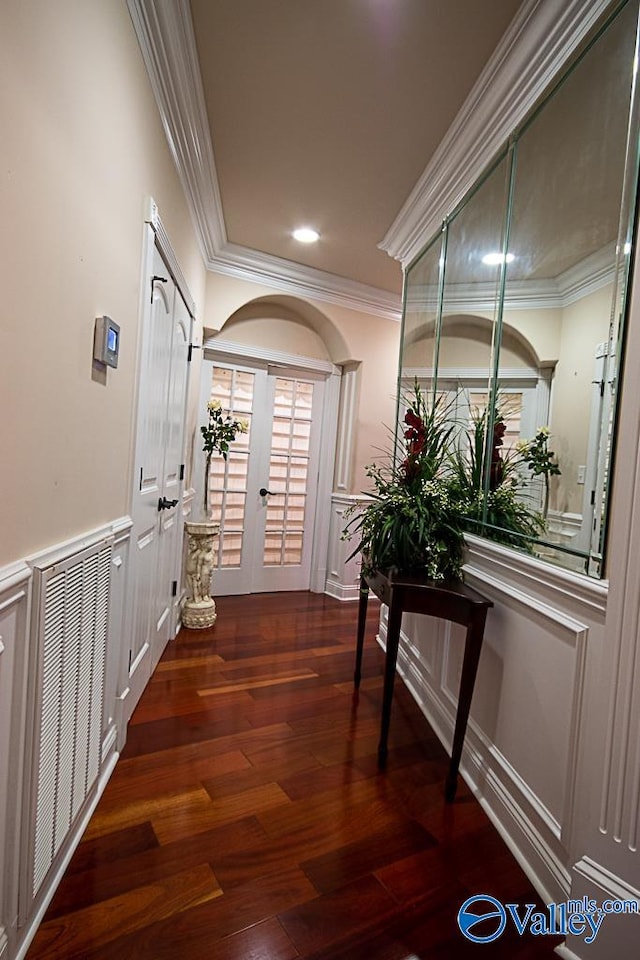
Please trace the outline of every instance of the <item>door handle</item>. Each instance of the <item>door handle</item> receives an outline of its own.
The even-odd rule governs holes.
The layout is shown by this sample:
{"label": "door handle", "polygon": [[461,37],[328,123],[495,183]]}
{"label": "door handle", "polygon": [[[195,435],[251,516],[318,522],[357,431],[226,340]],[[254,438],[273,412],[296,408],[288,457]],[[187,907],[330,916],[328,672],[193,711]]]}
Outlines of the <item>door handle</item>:
{"label": "door handle", "polygon": [[262,498],[263,497],[274,495],[271,491],[267,490],[264,486],[259,490],[259,494]]}
{"label": "door handle", "polygon": [[178,503],[178,499],[171,500],[167,500],[164,496],[158,499],[158,512],[175,507]]}

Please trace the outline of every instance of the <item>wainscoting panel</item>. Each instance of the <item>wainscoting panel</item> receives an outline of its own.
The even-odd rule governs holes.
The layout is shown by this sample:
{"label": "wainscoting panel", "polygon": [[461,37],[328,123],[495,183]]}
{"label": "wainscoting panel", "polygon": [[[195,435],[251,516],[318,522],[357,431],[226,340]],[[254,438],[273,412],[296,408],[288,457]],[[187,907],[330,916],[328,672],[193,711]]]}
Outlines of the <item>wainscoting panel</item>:
{"label": "wainscoting panel", "polygon": [[331,514],[330,518],[327,572],[324,592],[338,600],[358,600],[359,582],[359,557],[348,559],[358,542],[355,538],[350,542],[341,538],[347,521],[346,514],[349,509],[366,500],[361,496],[333,493],[331,500]]}
{"label": "wainscoting panel", "polygon": [[117,693],[120,674],[127,669],[128,639],[126,589],[131,521],[126,517],[48,549],[0,571],[0,831],[0,959],[20,960],[24,954],[117,760]]}
{"label": "wainscoting panel", "polygon": [[[461,767],[463,775],[538,890],[548,901],[566,896],[571,880],[572,845],[575,831],[575,800],[578,763],[592,734],[586,718],[585,688],[590,650],[596,661],[601,651],[606,603],[606,585],[566,572],[481,541],[473,540],[465,569],[465,580],[495,603],[489,614]],[[398,670],[447,750],[452,742],[464,645],[464,629],[428,617],[404,616]],[[382,609],[379,640],[386,642],[386,608]]]}
{"label": "wainscoting panel", "polygon": [[18,562],[0,570],[0,959],[5,960],[17,935],[19,884],[19,817],[22,806],[23,747],[24,743],[26,663],[26,642],[29,620],[29,603],[31,571],[26,563]]}

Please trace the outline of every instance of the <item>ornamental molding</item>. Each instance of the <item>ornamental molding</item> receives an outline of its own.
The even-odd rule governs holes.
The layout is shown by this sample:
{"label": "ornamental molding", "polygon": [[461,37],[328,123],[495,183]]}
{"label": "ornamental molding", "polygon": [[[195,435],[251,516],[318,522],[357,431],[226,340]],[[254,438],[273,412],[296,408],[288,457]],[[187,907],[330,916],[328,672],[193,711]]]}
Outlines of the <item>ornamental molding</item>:
{"label": "ornamental molding", "polygon": [[279,291],[398,321],[401,315],[400,295],[231,243],[228,240],[199,66],[199,61],[188,0],[126,0],[169,147],[181,181],[194,223],[202,256],[208,270],[224,275],[265,284]]}
{"label": "ornamental molding", "polygon": [[615,0],[525,0],[438,148],[379,246],[383,250],[407,267],[438,231],[445,217],[453,211],[486,168],[506,146],[509,138],[525,119],[555,77],[604,13],[615,5]]}

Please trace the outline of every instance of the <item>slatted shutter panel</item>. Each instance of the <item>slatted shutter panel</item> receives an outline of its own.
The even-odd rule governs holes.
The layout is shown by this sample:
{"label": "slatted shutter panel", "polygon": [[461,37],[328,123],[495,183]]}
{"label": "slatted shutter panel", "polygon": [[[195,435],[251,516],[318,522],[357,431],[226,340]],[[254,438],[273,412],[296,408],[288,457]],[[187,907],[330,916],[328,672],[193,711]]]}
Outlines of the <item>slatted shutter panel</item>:
{"label": "slatted shutter panel", "polygon": [[37,610],[37,665],[34,695],[35,715],[35,780],[32,807],[33,866],[31,894],[35,898],[99,774],[112,546],[112,541],[103,541],[49,567],[34,568]]}

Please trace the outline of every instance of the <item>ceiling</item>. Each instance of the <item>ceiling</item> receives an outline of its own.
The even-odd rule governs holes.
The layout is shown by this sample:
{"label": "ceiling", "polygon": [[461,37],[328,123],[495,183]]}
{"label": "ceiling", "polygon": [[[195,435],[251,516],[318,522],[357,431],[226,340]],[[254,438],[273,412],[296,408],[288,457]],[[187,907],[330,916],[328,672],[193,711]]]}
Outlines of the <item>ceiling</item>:
{"label": "ceiling", "polygon": [[[331,276],[333,285],[364,284],[396,299],[401,289],[401,265],[377,248],[460,109],[520,5],[520,0],[337,0],[191,0],[183,6],[190,11],[198,62],[191,67],[202,79],[204,136],[210,137],[213,187],[203,203],[216,203],[222,238],[238,261],[269,258],[270,268],[318,277],[317,270]],[[314,225],[321,235],[317,245],[301,245],[292,239],[291,230],[300,225]],[[211,218],[211,210],[203,210],[200,221]]]}

